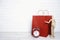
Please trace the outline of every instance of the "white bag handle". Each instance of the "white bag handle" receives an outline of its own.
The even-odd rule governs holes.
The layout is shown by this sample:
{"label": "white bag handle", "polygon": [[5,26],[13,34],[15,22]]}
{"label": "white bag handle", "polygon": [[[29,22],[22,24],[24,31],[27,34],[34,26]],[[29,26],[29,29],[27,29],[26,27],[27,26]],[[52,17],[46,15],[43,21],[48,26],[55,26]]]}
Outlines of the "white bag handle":
{"label": "white bag handle", "polygon": [[44,13],[47,12],[49,16],[49,11],[47,10],[38,10],[38,15],[40,11],[41,13],[42,11],[42,15],[46,14]]}

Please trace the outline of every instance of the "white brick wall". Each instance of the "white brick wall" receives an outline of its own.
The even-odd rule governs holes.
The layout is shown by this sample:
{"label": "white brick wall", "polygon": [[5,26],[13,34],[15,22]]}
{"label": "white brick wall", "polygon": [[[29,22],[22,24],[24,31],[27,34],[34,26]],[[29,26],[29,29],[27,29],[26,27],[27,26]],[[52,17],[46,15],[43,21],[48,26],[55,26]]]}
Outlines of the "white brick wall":
{"label": "white brick wall", "polygon": [[0,0],[0,32],[30,32],[31,28],[31,23],[32,15],[37,13],[38,10],[44,9],[49,10],[52,14],[53,12],[53,14],[55,17],[56,21],[56,25],[55,32],[59,32],[60,30],[60,13],[59,15],[60,11],[60,0]]}

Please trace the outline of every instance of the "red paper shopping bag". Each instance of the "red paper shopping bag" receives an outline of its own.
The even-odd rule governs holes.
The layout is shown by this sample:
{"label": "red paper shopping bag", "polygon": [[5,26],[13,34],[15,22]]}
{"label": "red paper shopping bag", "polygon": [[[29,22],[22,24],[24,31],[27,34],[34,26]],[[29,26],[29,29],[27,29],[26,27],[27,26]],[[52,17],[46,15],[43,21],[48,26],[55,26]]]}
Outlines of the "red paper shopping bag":
{"label": "red paper shopping bag", "polygon": [[38,36],[47,37],[50,33],[51,35],[51,24],[46,24],[45,21],[49,21],[52,17],[53,16],[45,15],[46,16],[42,15],[33,15],[32,20],[32,35],[35,37],[40,37]]}

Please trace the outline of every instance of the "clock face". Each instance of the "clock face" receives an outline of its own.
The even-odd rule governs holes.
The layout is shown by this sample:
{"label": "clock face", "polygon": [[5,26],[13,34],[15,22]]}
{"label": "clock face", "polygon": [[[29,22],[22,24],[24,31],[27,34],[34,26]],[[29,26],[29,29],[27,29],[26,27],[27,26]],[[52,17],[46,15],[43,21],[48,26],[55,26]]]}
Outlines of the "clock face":
{"label": "clock face", "polygon": [[35,36],[39,36],[39,30],[38,32],[37,30],[33,32],[34,37]]}

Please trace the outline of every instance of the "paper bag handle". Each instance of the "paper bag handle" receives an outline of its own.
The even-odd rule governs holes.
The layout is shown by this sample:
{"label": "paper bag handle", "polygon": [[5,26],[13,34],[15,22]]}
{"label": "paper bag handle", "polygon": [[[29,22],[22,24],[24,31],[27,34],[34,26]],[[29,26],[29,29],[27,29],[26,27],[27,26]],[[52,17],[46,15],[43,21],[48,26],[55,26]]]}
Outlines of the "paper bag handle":
{"label": "paper bag handle", "polygon": [[39,15],[39,12],[42,12],[42,15],[44,15],[46,11],[47,12],[49,16],[49,11],[47,10],[38,10],[37,14],[38,13]]}

